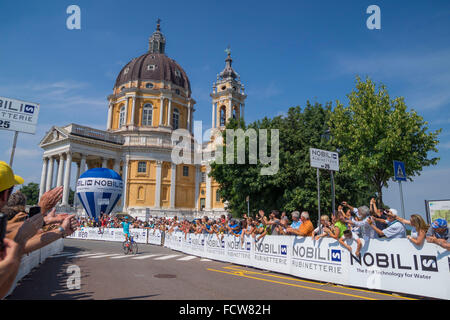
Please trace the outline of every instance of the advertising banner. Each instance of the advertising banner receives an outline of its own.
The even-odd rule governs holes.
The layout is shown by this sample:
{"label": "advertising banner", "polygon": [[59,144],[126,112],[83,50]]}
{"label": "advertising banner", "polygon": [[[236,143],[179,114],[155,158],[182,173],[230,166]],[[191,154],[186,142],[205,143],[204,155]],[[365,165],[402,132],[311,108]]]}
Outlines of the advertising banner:
{"label": "advertising banner", "polygon": [[147,229],[147,242],[148,244],[161,245],[162,241],[161,237],[161,233],[160,230],[156,229]]}
{"label": "advertising banner", "polygon": [[450,221],[450,199],[448,200],[426,200],[426,209],[428,221],[429,224],[433,222],[435,220],[439,218],[445,219],[446,221]]}
{"label": "advertising banner", "polygon": [[[122,242],[126,240],[125,239],[122,229],[118,228],[99,228],[81,227],[72,235],[66,238],[85,239],[93,240],[116,241]],[[138,243],[147,243],[147,229],[130,229],[130,233],[133,237],[134,241]]]}
{"label": "advertising banner", "polygon": [[28,102],[23,101],[4,97],[0,97],[0,129],[22,132],[31,134],[35,133],[37,124],[40,106],[36,103]]}
{"label": "advertising banner", "polygon": [[[367,241],[362,240],[361,253],[356,257],[356,241],[350,244],[352,252],[341,246],[339,242],[330,238],[323,238],[317,241],[309,237],[285,236],[266,236],[258,241],[247,235],[242,242],[240,237],[230,235],[218,236],[214,234],[186,234],[179,232],[165,233],[164,246],[188,254],[215,260],[254,267],[308,279],[358,287],[446,299],[450,299],[450,252],[437,245],[425,242],[422,246],[418,247],[406,239],[374,239]],[[107,229],[100,235],[97,228],[80,228],[71,238],[123,241],[122,229]],[[135,239],[143,243],[152,241],[156,244],[159,231],[142,229],[131,229],[131,234],[136,234]],[[155,231],[155,235],[150,235]]]}
{"label": "advertising banner", "polygon": [[334,152],[323,150],[312,148],[310,148],[310,163],[311,167],[335,171],[339,171],[339,154],[336,152]]}

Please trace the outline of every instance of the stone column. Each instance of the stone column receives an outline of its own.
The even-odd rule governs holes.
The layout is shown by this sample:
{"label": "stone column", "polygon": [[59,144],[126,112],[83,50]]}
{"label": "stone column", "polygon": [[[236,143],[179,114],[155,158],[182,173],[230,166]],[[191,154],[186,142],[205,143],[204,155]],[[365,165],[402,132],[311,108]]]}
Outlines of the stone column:
{"label": "stone column", "polygon": [[78,197],[76,193],[77,184],[79,177],[80,179],[81,171],[81,165],[78,161],[77,163],[77,172],[75,184],[74,205],[73,203],[74,208],[77,208],[78,206]]}
{"label": "stone column", "polygon": [[211,210],[211,177],[208,176],[209,172],[210,174],[211,169],[209,165],[207,165],[206,170],[206,198],[205,209],[207,210]]}
{"label": "stone column", "polygon": [[176,184],[176,169],[177,167],[175,163],[172,163],[171,166],[171,179],[170,198],[170,208],[173,209],[175,208],[175,204]]}
{"label": "stone column", "polygon": [[187,125],[186,129],[190,132],[191,132],[190,123],[191,125],[191,106],[189,102],[188,106],[188,110]]}
{"label": "stone column", "polygon": [[199,194],[200,178],[200,167],[201,166],[197,165],[194,167],[196,168],[195,175],[195,208],[198,212],[199,210]]}
{"label": "stone column", "polygon": [[128,113],[129,101],[128,97],[126,97],[125,112],[125,114],[124,125],[128,125]]}
{"label": "stone column", "polygon": [[127,198],[128,186],[127,182],[128,170],[128,160],[125,156],[123,168],[123,173],[122,180],[123,178],[124,188],[122,210],[124,212],[126,212],[127,208]]}
{"label": "stone column", "polygon": [[114,161],[113,170],[117,173],[119,173],[120,169],[120,160],[116,159]]}
{"label": "stone column", "polygon": [[67,154],[66,158],[66,162],[64,176],[64,188],[63,192],[62,205],[69,205],[68,200],[69,202],[70,183],[71,169],[72,159],[72,155],[70,151],[68,151]]}
{"label": "stone column", "polygon": [[156,176],[155,195],[155,206],[156,208],[160,208],[161,189],[161,173],[162,161],[156,161],[157,170],[156,171]]}
{"label": "stone column", "polygon": [[107,168],[107,160],[109,159],[103,158],[102,159],[102,168]]}
{"label": "stone column", "polygon": [[86,170],[86,155],[82,154],[81,153],[80,169],[80,175],[84,173]]}
{"label": "stone column", "polygon": [[216,107],[214,102],[212,105],[212,128],[215,128],[216,123],[215,125],[216,113],[215,111]]}
{"label": "stone column", "polygon": [[46,157],[44,157],[43,160],[43,165],[42,169],[40,185],[39,194],[39,199],[41,198],[44,193],[46,189],[46,185],[47,169],[49,159]]}
{"label": "stone column", "polygon": [[168,102],[168,106],[167,121],[167,125],[168,127],[172,127],[171,119],[172,109],[172,99],[169,99]]}
{"label": "stone column", "polygon": [[47,174],[46,185],[46,191],[47,191],[51,190],[52,186],[53,179],[53,175],[54,167],[53,168],[54,163],[54,159],[51,155],[51,157],[49,157],[49,162]]}
{"label": "stone column", "polygon": [[160,102],[160,113],[159,122],[159,126],[162,126],[163,124],[163,120],[164,104],[164,97],[161,97]]}
{"label": "stone column", "polygon": [[107,126],[107,130],[110,130],[111,128],[112,120],[111,122],[112,118],[112,105],[113,104],[109,103],[108,110]]}
{"label": "stone column", "polygon": [[132,106],[131,121],[131,125],[134,126],[135,124],[135,102],[136,98],[137,97],[133,96],[132,101]]}
{"label": "stone column", "polygon": [[64,161],[63,154],[60,154],[59,157],[58,171],[57,180],[57,185],[58,187],[63,185],[63,179],[64,165]]}

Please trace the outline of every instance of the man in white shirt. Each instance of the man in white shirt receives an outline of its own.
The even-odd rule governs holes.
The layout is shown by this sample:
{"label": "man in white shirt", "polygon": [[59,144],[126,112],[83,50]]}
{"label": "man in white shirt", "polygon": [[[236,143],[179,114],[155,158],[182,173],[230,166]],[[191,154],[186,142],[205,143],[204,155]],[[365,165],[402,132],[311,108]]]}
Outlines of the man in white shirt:
{"label": "man in white shirt", "polygon": [[391,209],[389,210],[392,215],[387,215],[387,220],[385,221],[387,225],[386,229],[380,230],[380,229],[376,227],[375,222],[372,218],[368,222],[370,226],[380,237],[384,236],[387,238],[406,238],[406,230],[404,226],[400,221],[396,220],[394,216],[398,215],[397,214],[397,210],[395,209]]}

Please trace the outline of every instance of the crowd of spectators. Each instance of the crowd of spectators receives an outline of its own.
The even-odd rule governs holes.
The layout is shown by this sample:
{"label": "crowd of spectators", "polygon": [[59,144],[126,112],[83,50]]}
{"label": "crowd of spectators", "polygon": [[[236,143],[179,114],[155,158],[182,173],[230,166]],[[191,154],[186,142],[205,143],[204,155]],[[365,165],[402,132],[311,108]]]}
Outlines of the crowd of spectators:
{"label": "crowd of spectators", "polygon": [[[245,235],[250,236],[256,241],[260,241],[265,235],[291,235],[309,237],[316,241],[322,238],[331,238],[336,240],[344,247],[351,251],[351,244],[355,241],[357,249],[354,253],[359,254],[362,246],[362,240],[366,241],[379,238],[405,238],[420,247],[426,241],[437,244],[448,250],[450,246],[449,242],[447,222],[443,219],[437,219],[429,226],[420,215],[414,214],[407,220],[399,217],[396,209],[377,208],[376,200],[371,198],[369,206],[364,205],[356,208],[344,201],[339,205],[336,214],[322,215],[318,224],[315,229],[307,211],[294,211],[290,214],[291,220],[286,213],[273,210],[268,215],[260,209],[256,217],[249,217],[245,213],[241,219],[233,218],[231,214],[223,215],[219,218],[212,219],[206,216],[199,219],[190,220],[186,219],[179,220],[176,216],[172,218],[151,218],[143,222],[135,218],[132,222],[132,228],[140,228],[157,229],[163,232],[171,233],[175,231],[183,232],[186,238],[188,233],[201,234],[214,234],[221,241],[226,233],[243,239]],[[115,227],[120,228],[121,219],[117,217],[112,218],[105,215],[99,220],[97,227]],[[80,224],[86,226],[95,226],[96,222],[91,220],[81,220]],[[412,230],[408,236],[406,225],[411,226]]]}
{"label": "crowd of spectators", "polygon": [[58,187],[43,194],[39,201],[39,205],[26,213],[26,197],[19,191],[13,193],[14,186],[19,185],[24,183],[23,178],[14,174],[11,168],[7,163],[0,161],[0,278],[0,299],[4,298],[13,284],[19,269],[22,256],[45,246],[61,238],[72,234],[78,227],[76,220],[75,215],[63,214],[56,214],[55,207],[62,199],[63,187]]}

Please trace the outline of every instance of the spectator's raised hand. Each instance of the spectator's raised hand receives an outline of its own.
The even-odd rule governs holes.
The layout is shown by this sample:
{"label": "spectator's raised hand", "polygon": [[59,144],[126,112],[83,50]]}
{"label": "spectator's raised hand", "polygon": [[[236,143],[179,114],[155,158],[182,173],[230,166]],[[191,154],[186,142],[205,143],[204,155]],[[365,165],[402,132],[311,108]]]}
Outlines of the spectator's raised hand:
{"label": "spectator's raised hand", "polygon": [[25,245],[26,241],[35,235],[40,228],[42,227],[43,223],[43,216],[39,214],[35,215],[29,219],[25,220],[22,224],[15,232],[15,234],[13,238],[14,242],[22,246]]}
{"label": "spectator's raised hand", "polygon": [[65,218],[66,218],[70,215],[66,213],[62,214],[56,214],[56,209],[54,208],[50,211],[51,212],[44,217],[45,224],[49,225],[50,224],[59,224],[63,222]]}
{"label": "spectator's raised hand", "polygon": [[61,224],[61,227],[65,230],[64,232],[64,236],[66,236],[70,235],[74,232],[75,232],[78,227],[78,224],[76,220],[75,215],[70,215],[65,218]]}
{"label": "spectator's raised hand", "polygon": [[61,186],[53,189],[44,193],[41,198],[39,202],[39,206],[41,207],[41,214],[46,215],[50,210],[56,206],[58,202],[62,199],[63,193],[63,187]]}
{"label": "spectator's raised hand", "polygon": [[19,245],[14,241],[10,239],[4,237],[3,242],[3,248],[0,252],[0,265],[4,264],[6,265],[10,263],[16,259],[20,262],[20,254]]}

